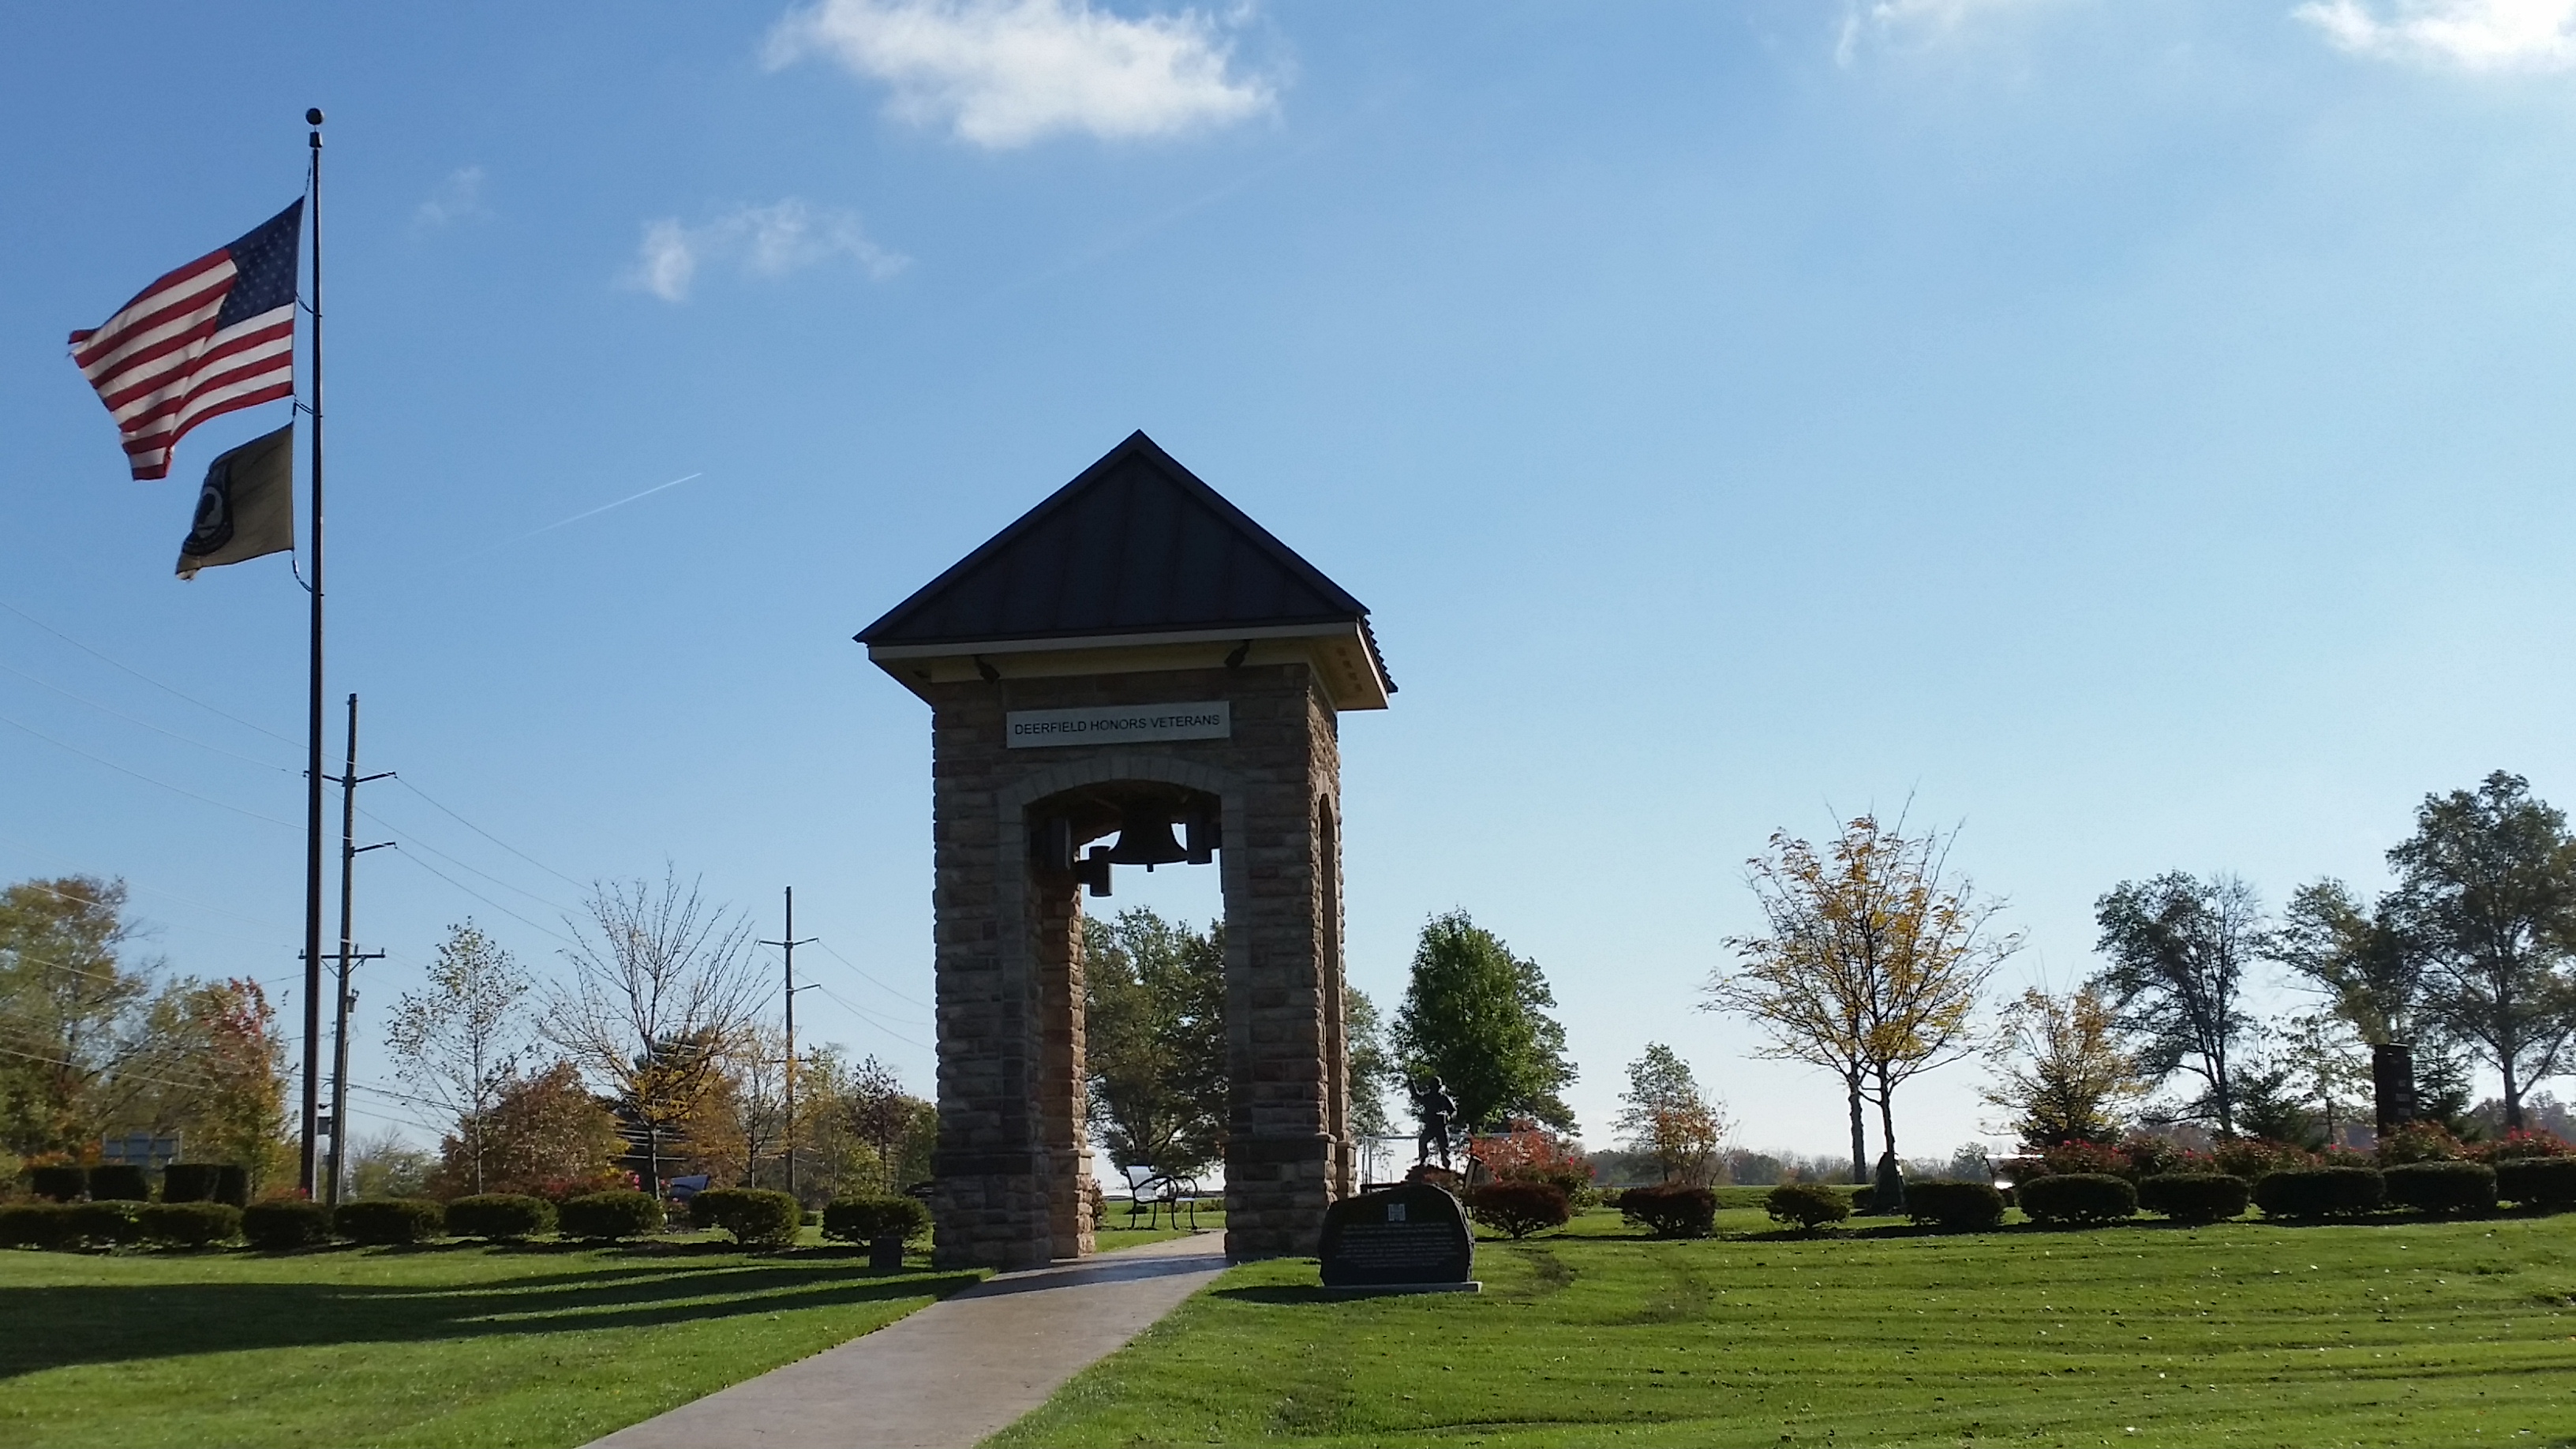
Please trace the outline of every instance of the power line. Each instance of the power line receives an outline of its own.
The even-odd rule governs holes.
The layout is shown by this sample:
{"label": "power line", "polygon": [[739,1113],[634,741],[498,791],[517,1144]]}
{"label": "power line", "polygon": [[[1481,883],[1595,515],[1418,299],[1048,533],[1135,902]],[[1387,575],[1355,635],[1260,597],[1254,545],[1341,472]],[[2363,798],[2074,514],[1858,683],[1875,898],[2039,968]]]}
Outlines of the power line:
{"label": "power line", "polygon": [[814,983],[816,989],[821,990],[826,996],[864,1019],[870,1025],[892,1039],[925,1051],[936,1051],[933,1047],[898,1033],[872,1018],[866,1010],[855,1005],[832,990],[828,985]]}
{"label": "power line", "polygon": [[590,890],[593,884],[577,880],[556,870],[504,841],[439,801],[429,796],[408,778],[398,778],[397,783],[474,832],[530,864],[579,889]]}
{"label": "power line", "polygon": [[573,939],[529,919],[439,871],[413,853],[400,852],[402,858],[467,895],[536,930],[568,945],[579,945]]}
{"label": "power line", "polygon": [[[253,918],[164,890],[139,884],[121,876],[116,879],[130,889],[267,929],[286,932],[290,929],[273,922]],[[0,845],[7,845],[42,858],[46,853],[39,848],[7,836],[0,836]],[[37,881],[19,882],[64,900],[80,899],[55,890]],[[238,941],[251,939],[235,936]],[[255,944],[272,945],[269,941]]]}
{"label": "power line", "polygon": [[207,703],[152,677],[57,629],[5,600],[0,600],[0,609],[5,609],[31,624],[116,668],[198,707],[290,746],[297,746],[301,743]]}
{"label": "power line", "polygon": [[220,754],[282,773],[294,773],[289,768],[189,736],[91,699],[13,666],[0,663],[0,669],[89,707],[172,738]]}
{"label": "power line", "polygon": [[927,1010],[936,1011],[936,1007],[930,1003],[920,1001],[892,988],[855,965],[844,957],[826,941],[819,943],[824,951],[858,976],[898,999]]}
{"label": "power line", "polygon": [[406,845],[425,850],[459,868],[509,890],[515,891],[566,915],[574,914],[570,909],[550,899],[476,867],[430,844],[371,811],[361,807],[356,812],[396,835]]}
{"label": "power line", "polygon": [[0,715],[0,721],[57,747],[166,790],[208,804],[265,822],[300,831],[302,826],[206,796],[166,782],[57,739],[6,715]]}

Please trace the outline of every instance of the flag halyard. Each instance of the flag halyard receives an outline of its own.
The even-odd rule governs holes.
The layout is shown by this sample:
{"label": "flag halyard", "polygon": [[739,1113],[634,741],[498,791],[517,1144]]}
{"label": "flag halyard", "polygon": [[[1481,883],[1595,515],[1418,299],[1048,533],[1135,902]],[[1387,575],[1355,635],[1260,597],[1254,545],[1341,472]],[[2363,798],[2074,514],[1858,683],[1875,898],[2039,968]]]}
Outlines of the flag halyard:
{"label": "flag halyard", "polygon": [[171,271],[138,294],[100,327],[71,333],[72,356],[116,422],[135,480],[166,478],[174,446],[195,424],[223,413],[292,395],[297,264],[304,202],[300,200],[228,246]]}

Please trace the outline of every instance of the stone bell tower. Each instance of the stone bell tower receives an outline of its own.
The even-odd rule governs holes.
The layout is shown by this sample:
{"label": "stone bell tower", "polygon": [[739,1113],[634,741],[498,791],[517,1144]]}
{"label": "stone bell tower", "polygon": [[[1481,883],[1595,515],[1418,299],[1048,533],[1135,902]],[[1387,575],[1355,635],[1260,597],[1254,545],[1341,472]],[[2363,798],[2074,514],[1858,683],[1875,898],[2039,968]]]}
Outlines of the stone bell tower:
{"label": "stone bell tower", "polygon": [[1084,894],[1109,895],[1118,863],[1215,864],[1224,902],[1229,1099],[1224,1164],[1228,1255],[1246,1258],[1313,1252],[1327,1204],[1355,1188],[1344,1029],[1338,718],[1343,711],[1385,709],[1393,690],[1362,605],[1139,432],[858,635],[873,662],[932,707],[939,1134],[933,1203],[938,1263],[1017,1269],[1091,1251],[1081,923]]}

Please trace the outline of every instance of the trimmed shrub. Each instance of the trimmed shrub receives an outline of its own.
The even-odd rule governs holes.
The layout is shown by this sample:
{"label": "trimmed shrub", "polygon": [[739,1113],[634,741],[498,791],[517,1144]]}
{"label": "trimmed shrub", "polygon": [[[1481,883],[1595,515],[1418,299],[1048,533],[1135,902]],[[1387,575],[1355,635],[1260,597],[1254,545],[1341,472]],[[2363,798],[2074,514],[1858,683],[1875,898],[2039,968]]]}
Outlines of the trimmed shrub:
{"label": "trimmed shrub", "polygon": [[2311,1169],[2320,1166],[2316,1155],[2294,1145],[2258,1138],[2243,1138],[2220,1144],[2213,1153],[2216,1169],[2253,1183],[2274,1171]]}
{"label": "trimmed shrub", "polygon": [[2055,1144],[2043,1150],[2042,1157],[2052,1176],[2075,1175],[2094,1175],[2132,1177],[2136,1171],[2128,1154],[2117,1147],[2079,1140]]}
{"label": "trimmed shrub", "polygon": [[59,1245],[63,1238],[65,1208],[58,1204],[47,1202],[0,1205],[0,1247],[49,1248]]}
{"label": "trimmed shrub", "polygon": [[219,1165],[199,1163],[172,1163],[164,1171],[161,1198],[166,1203],[215,1201]]}
{"label": "trimmed shrub", "polygon": [[247,1174],[243,1168],[235,1164],[175,1163],[165,1169],[161,1197],[164,1202],[213,1201],[239,1208],[246,1207],[248,1200]]}
{"label": "trimmed shrub", "polygon": [[2219,1172],[2177,1172],[2146,1177],[2138,1183],[2138,1201],[2143,1208],[2179,1222],[2208,1223],[2235,1218],[2247,1210],[2252,1190],[2243,1179]]}
{"label": "trimmed shrub", "polygon": [[2383,1174],[2370,1168],[2346,1167],[2294,1168],[2271,1172],[2255,1182],[2252,1195],[2267,1217],[2310,1219],[2367,1213],[2378,1208],[2386,1195]]}
{"label": "trimmed shrub", "polygon": [[1545,1228],[1560,1227],[1571,1220],[1572,1208],[1567,1190],[1555,1183],[1542,1181],[1496,1181],[1469,1188],[1464,1203],[1473,1219],[1497,1229],[1517,1241]]}
{"label": "trimmed shrub", "polygon": [[1804,1183],[1785,1183],[1774,1187],[1765,1195],[1764,1204],[1768,1216],[1777,1222],[1798,1227],[1802,1231],[1813,1232],[1828,1224],[1843,1221],[1852,1215],[1853,1207],[1846,1195],[1822,1184]]}
{"label": "trimmed shrub", "polygon": [[62,1208],[62,1242],[94,1246],[120,1246],[140,1242],[142,1235],[138,1204],[126,1199],[108,1199],[68,1205]]}
{"label": "trimmed shrub", "polygon": [[1654,1236],[1667,1238],[1706,1237],[1712,1232],[1717,1202],[1713,1190],[1672,1185],[1661,1185],[1627,1189],[1619,1194],[1617,1204],[1626,1223],[1648,1229]]}
{"label": "trimmed shrub", "polygon": [[88,1170],[88,1191],[92,1200],[149,1201],[151,1197],[150,1180],[143,1168],[129,1164],[105,1164]]}
{"label": "trimmed shrub", "polygon": [[361,1199],[341,1204],[332,1214],[331,1225],[337,1235],[363,1245],[403,1245],[419,1243],[442,1235],[444,1216],[440,1204],[432,1200],[408,1198]]}
{"label": "trimmed shrub", "polygon": [[87,1186],[87,1170],[77,1165],[56,1164],[31,1168],[29,1172],[29,1188],[35,1196],[59,1203],[78,1201],[84,1194]]}
{"label": "trimmed shrub", "polygon": [[2495,1169],[2483,1163],[2459,1161],[2422,1161],[2390,1167],[2382,1173],[2385,1199],[2389,1204],[2430,1213],[2488,1212],[2494,1209],[2499,1194]]}
{"label": "trimmed shrub", "polygon": [[557,1227],[562,1236],[595,1240],[613,1240],[648,1235],[661,1230],[665,1217],[664,1206],[649,1194],[633,1190],[621,1189],[577,1195],[563,1199],[557,1206]]}
{"label": "trimmed shrub", "polygon": [[242,1210],[241,1233],[252,1247],[276,1252],[329,1243],[332,1235],[332,1211],[326,1205],[296,1198],[285,1198],[254,1203]]}
{"label": "trimmed shrub", "polygon": [[2374,1151],[2378,1163],[2385,1167],[2419,1162],[2464,1160],[2470,1157],[2470,1149],[2439,1123],[2411,1122],[2399,1126],[2377,1139]]}
{"label": "trimmed shrub", "polygon": [[1859,1185],[1843,1195],[1854,1215],[1867,1215],[1872,1212],[1875,1201],[1875,1185]]}
{"label": "trimmed shrub", "polygon": [[204,1201],[183,1201],[146,1204],[138,1212],[142,1238],[159,1246],[194,1248],[208,1246],[230,1240],[240,1232],[242,1211],[227,1204]]}
{"label": "trimmed shrub", "polygon": [[2562,1209],[2576,1205],[2576,1157],[2535,1158],[2501,1160],[2494,1167],[2499,1197],[2527,1208]]}
{"label": "trimmed shrub", "polygon": [[2134,1182],[2142,1182],[2149,1177],[2212,1171],[2208,1156],[2187,1151],[2169,1139],[2142,1133],[2133,1133],[2121,1139],[2119,1150],[2128,1163],[2129,1170],[2122,1174]]}
{"label": "trimmed shrub", "polygon": [[1906,1193],[1907,1212],[1912,1221],[1950,1231],[1981,1231],[2000,1225],[2006,1207],[2001,1192],[1988,1183],[1932,1180],[1909,1183]]}
{"label": "trimmed shrub", "polygon": [[901,1196],[869,1196],[834,1200],[822,1210],[822,1227],[825,1237],[838,1241],[872,1243],[891,1237],[899,1241],[913,1238],[929,1228],[932,1219],[928,1209],[912,1198]]}
{"label": "trimmed shrub", "polygon": [[495,1240],[520,1240],[552,1229],[556,1216],[554,1206],[535,1196],[496,1193],[464,1196],[449,1201],[445,1208],[445,1229],[450,1235]]}
{"label": "trimmed shrub", "polygon": [[2033,1221],[2049,1225],[2086,1224],[2115,1222],[2134,1217],[2138,1204],[2137,1188],[2125,1178],[2103,1173],[2057,1173],[2021,1185],[2017,1193],[2020,1209]]}
{"label": "trimmed shrub", "polygon": [[2576,1149],[2553,1133],[2539,1129],[2511,1129],[2500,1140],[2477,1145],[2465,1154],[2473,1160],[2496,1164],[2506,1161],[2530,1158],[2576,1158]]}
{"label": "trimmed shrub", "polygon": [[691,1224],[700,1229],[714,1228],[727,1232],[741,1245],[753,1247],[783,1247],[794,1243],[802,1224],[802,1207],[787,1193],[762,1189],[718,1188],[703,1190],[690,1199]]}

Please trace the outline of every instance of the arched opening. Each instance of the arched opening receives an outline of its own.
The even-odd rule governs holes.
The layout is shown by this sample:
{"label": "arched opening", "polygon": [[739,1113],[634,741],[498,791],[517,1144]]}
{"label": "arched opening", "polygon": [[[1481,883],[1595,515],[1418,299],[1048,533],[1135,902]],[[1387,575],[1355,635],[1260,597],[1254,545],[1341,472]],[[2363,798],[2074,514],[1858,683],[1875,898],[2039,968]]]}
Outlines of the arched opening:
{"label": "arched opening", "polygon": [[[1198,922],[1224,922],[1228,916],[1221,872],[1188,869],[1215,863],[1222,848],[1224,801],[1218,793],[1151,778],[1093,781],[1039,799],[1027,807],[1031,944],[1040,1024],[1039,1096],[1051,1257],[1087,1255],[1095,1246],[1089,1209],[1096,1181],[1112,1196],[1133,1186],[1093,1141],[1085,933],[1085,915],[1116,910],[1122,898],[1143,904],[1191,902]],[[1220,1129],[1227,1121],[1225,1102],[1213,1104]],[[1170,916],[1175,923],[1195,925],[1187,916]]]}

